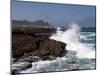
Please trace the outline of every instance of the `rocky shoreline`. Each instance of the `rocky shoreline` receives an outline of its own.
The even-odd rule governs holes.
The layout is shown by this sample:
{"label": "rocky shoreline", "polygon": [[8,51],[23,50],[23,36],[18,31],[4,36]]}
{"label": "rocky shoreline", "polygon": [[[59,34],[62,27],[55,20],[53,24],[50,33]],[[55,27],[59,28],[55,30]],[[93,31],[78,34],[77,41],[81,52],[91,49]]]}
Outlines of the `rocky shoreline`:
{"label": "rocky shoreline", "polygon": [[[57,58],[55,57],[62,57],[64,56],[66,52],[65,47],[67,45],[61,42],[49,39],[49,38],[51,35],[52,34],[56,32],[56,29],[50,28],[40,28],[24,27],[13,27],[12,30],[12,59],[13,57],[12,63],[13,65],[11,66],[15,68],[12,68],[12,73],[14,74],[20,70],[27,69],[25,68],[29,68],[33,65],[30,63],[35,62],[42,60],[42,61],[47,60],[53,60]],[[21,62],[19,63],[22,64],[22,65],[18,65],[20,64],[17,62]],[[24,65],[25,66],[21,66],[23,65]]]}

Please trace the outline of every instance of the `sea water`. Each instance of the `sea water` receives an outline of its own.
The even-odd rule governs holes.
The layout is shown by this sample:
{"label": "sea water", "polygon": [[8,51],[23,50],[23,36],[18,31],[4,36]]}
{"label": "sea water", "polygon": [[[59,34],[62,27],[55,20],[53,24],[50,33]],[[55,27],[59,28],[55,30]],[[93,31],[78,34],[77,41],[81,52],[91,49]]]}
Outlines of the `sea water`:
{"label": "sea water", "polygon": [[80,26],[76,24],[72,24],[67,30],[63,31],[62,31],[60,27],[58,27],[56,33],[51,36],[50,39],[53,39],[57,41],[60,41],[66,44],[65,50],[66,49],[68,51],[65,56],[61,57],[62,58],[58,57],[54,60],[50,61],[50,60],[43,61],[33,62],[32,64],[32,68],[21,71],[21,73],[30,73],[45,72],[64,71],[79,70],[87,70],[94,69],[96,68],[95,64],[96,66],[95,59],[96,61],[95,55],[96,54],[95,51],[96,44],[95,46],[96,39],[95,28],[87,27],[89,28],[83,28],[83,29],[79,27]]}

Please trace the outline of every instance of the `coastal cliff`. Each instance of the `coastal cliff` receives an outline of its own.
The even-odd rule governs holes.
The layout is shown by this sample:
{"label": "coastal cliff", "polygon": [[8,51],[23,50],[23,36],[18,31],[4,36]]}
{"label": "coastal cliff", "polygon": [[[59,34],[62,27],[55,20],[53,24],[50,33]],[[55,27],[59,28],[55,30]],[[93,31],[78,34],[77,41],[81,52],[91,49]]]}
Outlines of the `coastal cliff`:
{"label": "coastal cliff", "polygon": [[44,60],[48,60],[55,59],[57,57],[61,57],[63,56],[65,52],[65,47],[67,45],[61,42],[49,39],[49,38],[53,32],[54,33],[56,31],[55,29],[47,28],[34,28],[30,27],[32,28],[28,27],[16,27],[14,28],[13,26],[12,31],[12,57],[15,58],[19,58],[17,59],[24,57],[33,56],[37,56],[41,59]]}

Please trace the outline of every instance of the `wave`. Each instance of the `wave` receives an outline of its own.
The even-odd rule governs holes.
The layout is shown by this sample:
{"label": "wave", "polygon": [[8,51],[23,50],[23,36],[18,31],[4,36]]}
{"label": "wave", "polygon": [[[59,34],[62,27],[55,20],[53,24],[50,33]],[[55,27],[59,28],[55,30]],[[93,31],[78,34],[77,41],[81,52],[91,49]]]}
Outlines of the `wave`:
{"label": "wave", "polygon": [[81,32],[80,38],[84,39],[89,38],[95,37],[96,35],[96,33],[94,32]]}
{"label": "wave", "polygon": [[66,43],[66,50],[70,50],[75,51],[77,52],[76,56],[79,58],[91,58],[89,59],[95,58],[95,51],[91,49],[93,48],[91,48],[85,44],[80,41],[80,35],[81,35],[80,31],[80,27],[76,24],[74,24],[70,25],[70,27],[65,31],[61,31],[61,28],[59,27],[57,28],[57,32],[50,37],[50,39],[53,39],[57,41],[62,41],[60,42]]}
{"label": "wave", "polygon": [[62,31],[60,27],[58,27],[56,33],[51,36],[50,39],[53,39],[57,41],[62,41],[60,42],[66,43],[66,47],[65,49],[67,50],[67,54],[64,56],[60,58],[61,57],[58,57],[54,60],[50,61],[50,60],[43,61],[33,62],[32,64],[32,68],[21,71],[20,73],[30,73],[45,72],[60,71],[68,70],[81,69],[94,69],[95,67],[95,62],[91,62],[93,61],[90,59],[95,59],[95,52],[94,48],[91,47],[85,43],[82,43],[80,40],[80,27],[78,25],[74,24],[72,24],[66,31]]}
{"label": "wave", "polygon": [[51,61],[49,60],[43,61],[33,62],[32,64],[32,68],[21,71],[20,73],[30,73],[45,72],[59,71],[70,70],[78,69],[76,70],[81,69],[94,69],[95,67],[95,62],[90,59],[79,59],[75,56],[76,54],[76,52],[70,51],[69,50],[68,54],[61,58],[57,57],[56,59]]}
{"label": "wave", "polygon": [[[65,58],[65,57],[60,58],[58,57],[58,58],[56,58],[56,60],[52,60],[52,61],[48,60],[47,61],[38,61],[38,62],[34,62],[34,63],[32,63],[33,66],[32,67],[32,68],[24,71],[21,71],[21,73],[33,73],[33,72],[35,73],[35,72],[44,72],[45,71],[45,72],[48,72],[48,71],[54,71],[55,70],[55,71],[60,71],[65,69],[66,70],[71,68],[69,68],[70,66],[65,63],[71,62],[71,60]],[[67,66],[65,67],[65,65]],[[67,68],[66,68],[67,67]]]}
{"label": "wave", "polygon": [[84,36],[80,36],[80,39],[83,40],[88,40],[86,41],[91,40],[89,41],[95,40],[95,37],[91,37],[91,38]]}

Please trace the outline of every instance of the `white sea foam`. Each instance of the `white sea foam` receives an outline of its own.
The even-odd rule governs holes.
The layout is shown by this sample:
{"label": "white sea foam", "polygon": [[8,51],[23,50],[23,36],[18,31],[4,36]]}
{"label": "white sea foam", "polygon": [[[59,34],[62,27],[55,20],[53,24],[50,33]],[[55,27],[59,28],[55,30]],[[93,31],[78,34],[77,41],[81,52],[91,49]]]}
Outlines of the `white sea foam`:
{"label": "white sea foam", "polygon": [[50,38],[51,39],[53,39],[57,41],[62,41],[60,42],[66,43],[66,50],[70,50],[78,52],[77,53],[77,55],[75,55],[79,58],[91,58],[89,59],[94,58],[95,58],[95,51],[91,49],[93,48],[91,48],[85,44],[80,42],[80,28],[77,24],[73,24],[65,31],[61,31],[61,28],[59,28],[57,29],[57,33],[53,34]]}
{"label": "white sea foam", "polygon": [[[61,58],[57,57],[56,59],[51,61],[49,60],[43,61],[33,62],[32,64],[32,68],[30,69],[24,70],[19,73],[31,73],[42,72],[55,71],[67,70],[71,70],[72,69],[77,68],[78,64],[73,64],[75,65],[66,64],[72,62],[72,59],[70,58],[63,57]],[[76,61],[77,61],[77,60],[76,59]],[[73,66],[73,67],[72,68],[72,66]]]}
{"label": "white sea foam", "polygon": [[[61,28],[59,27],[57,28],[57,32],[50,37],[50,39],[54,39],[54,40],[63,42],[67,44],[66,46],[66,50],[70,50],[69,51],[65,56],[60,58],[61,57],[58,57],[54,60],[50,61],[50,60],[43,61],[33,62],[32,64],[32,68],[21,71],[21,73],[30,73],[43,72],[54,71],[69,70],[78,69],[82,68],[83,70],[84,66],[86,67],[84,68],[87,69],[91,69],[91,62],[90,62],[86,60],[84,60],[84,62],[88,62],[89,64],[87,65],[89,66],[85,66],[85,64],[83,66],[79,64],[81,63],[79,58],[88,58],[92,59],[90,58],[95,58],[95,51],[92,49],[94,48],[92,48],[85,43],[81,43],[80,40],[80,27],[78,25],[74,24],[72,26],[71,24],[71,28],[70,26],[66,31],[61,31]],[[76,63],[71,63],[71,62],[75,62]]]}
{"label": "white sea foam", "polygon": [[81,34],[80,38],[84,38],[82,39],[90,37],[93,37],[97,34],[94,32],[81,32]]}

